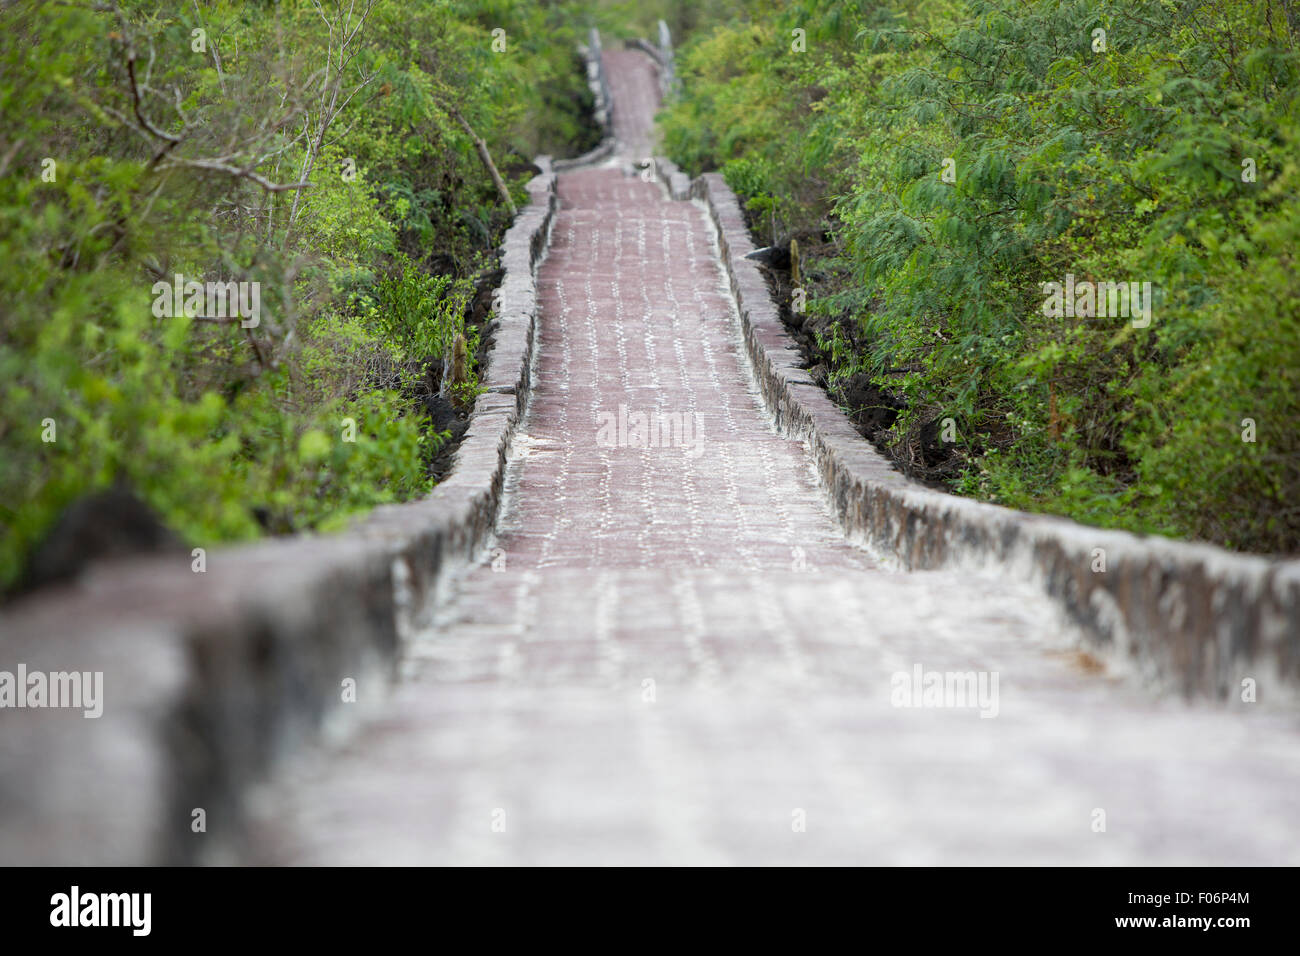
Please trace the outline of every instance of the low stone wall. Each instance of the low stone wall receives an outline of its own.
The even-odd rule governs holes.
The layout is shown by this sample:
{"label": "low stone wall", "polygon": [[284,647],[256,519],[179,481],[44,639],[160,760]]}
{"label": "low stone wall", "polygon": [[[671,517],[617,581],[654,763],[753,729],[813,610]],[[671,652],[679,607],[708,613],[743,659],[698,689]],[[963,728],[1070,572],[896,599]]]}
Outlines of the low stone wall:
{"label": "low stone wall", "polygon": [[671,161],[662,157],[654,157],[653,161],[656,180],[663,183],[667,189],[670,197],[674,200],[686,200],[692,197],[692,184],[690,178],[684,173]]}
{"label": "low stone wall", "polygon": [[542,157],[543,172],[529,184],[531,200],[504,238],[501,308],[485,335],[493,336],[487,371],[451,474],[424,500],[378,508],[343,533],[299,536],[208,552],[203,573],[192,571],[190,554],[94,567],[77,582],[18,601],[0,613],[0,672],[102,672],[102,717],[86,718],[81,709],[1,709],[0,714],[0,860],[6,864],[115,864],[222,862],[241,838],[241,807],[250,787],[279,760],[350,714],[383,701],[403,639],[427,617],[442,574],[470,559],[495,527],[508,449],[527,397],[537,308],[534,268],[545,252],[556,203],[555,177]]}
{"label": "low stone wall", "polygon": [[662,66],[660,78],[661,90],[661,96],[665,101],[678,92],[679,81],[676,74],[675,63],[675,54],[670,31],[664,20],[660,19],[657,24],[659,53],[658,58]]}
{"label": "low stone wall", "polygon": [[597,124],[601,127],[603,138],[597,147],[577,157],[553,161],[553,169],[558,172],[601,161],[613,154],[615,147],[613,112],[614,106],[602,55],[602,46],[599,33],[594,27],[589,33],[589,43],[579,49],[586,65],[588,81],[594,100],[593,114]]}
{"label": "low stone wall", "polygon": [[1232,698],[1252,686],[1259,702],[1296,704],[1300,689],[1300,561],[1277,561],[1231,554],[1218,548],[1090,528],[1061,518],[1024,513],[930,490],[904,478],[865,440],[800,365],[800,353],[785,329],[758,266],[743,257],[754,249],[735,196],[719,174],[706,174],[693,183],[693,196],[706,202],[719,234],[724,265],[737,301],[744,340],[765,400],[784,432],[807,439],[839,520],[850,535],[907,570],[958,566],[978,573],[1021,576],[1039,582],[1100,649],[1132,663],[1149,679],[1189,695]]}
{"label": "low stone wall", "polygon": [[626,39],[625,45],[645,52],[654,58],[659,67],[659,82],[661,99],[665,101],[678,92],[679,84],[675,68],[675,54],[669,29],[663,20],[659,20],[657,30],[659,43],[655,44],[638,37]]}
{"label": "low stone wall", "polygon": [[657,46],[642,38],[638,37],[633,37],[625,40],[625,46],[631,48],[637,49],[648,54],[658,63],[661,68],[665,65],[662,56],[662,52]]}

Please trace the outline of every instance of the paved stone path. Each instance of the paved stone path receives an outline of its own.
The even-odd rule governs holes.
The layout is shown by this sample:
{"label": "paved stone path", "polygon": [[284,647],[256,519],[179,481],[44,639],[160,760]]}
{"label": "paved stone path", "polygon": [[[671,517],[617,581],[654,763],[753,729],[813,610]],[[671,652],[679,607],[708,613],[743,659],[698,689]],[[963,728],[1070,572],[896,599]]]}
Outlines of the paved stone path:
{"label": "paved stone path", "polygon": [[[438,624],[413,643],[395,696],[343,743],[307,756],[257,797],[254,861],[276,863],[530,864],[899,863],[1234,863],[1299,861],[1300,730],[1286,714],[1164,701],[1079,654],[1047,601],[1018,585],[950,573],[895,574],[845,542],[827,511],[805,447],[776,435],[751,385],[707,218],[695,204],[667,201],[658,186],[624,175],[620,165],[647,152],[655,89],[647,58],[638,52],[606,52],[623,155],[608,166],[563,174],[552,248],[540,272],[542,314],[535,393],[510,466],[500,538],[488,559],[455,582]],[[996,707],[893,707],[894,675],[917,669],[998,675]]]}

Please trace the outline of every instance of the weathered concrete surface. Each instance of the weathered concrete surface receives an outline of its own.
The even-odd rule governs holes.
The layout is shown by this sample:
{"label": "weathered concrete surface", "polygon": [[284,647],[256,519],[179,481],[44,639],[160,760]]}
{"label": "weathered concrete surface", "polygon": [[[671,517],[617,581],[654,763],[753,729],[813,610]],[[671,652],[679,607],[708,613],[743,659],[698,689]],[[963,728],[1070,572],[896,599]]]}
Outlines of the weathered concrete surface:
{"label": "weathered concrete surface", "polygon": [[[1129,673],[1082,655],[1059,607],[1037,585],[955,571],[892,572],[844,537],[818,480],[816,451],[776,430],[755,387],[706,210],[623,174],[616,166],[562,174],[551,251],[541,270],[535,389],[511,454],[498,539],[481,564],[456,580],[433,622],[410,642],[395,700],[344,745],[311,753],[256,798],[258,823],[244,859],[274,863],[1019,863],[1294,863],[1300,860],[1300,727],[1293,712],[1240,703],[1191,705],[1151,694]],[[995,708],[894,706],[895,677],[921,670],[999,676]],[[606,52],[618,121],[644,124],[623,155],[645,146],[655,82],[649,60],[636,51]],[[698,427],[688,442],[634,442],[632,415],[667,417],[685,412]]]}
{"label": "weathered concrete surface", "polygon": [[[244,792],[285,754],[300,749],[343,710],[342,681],[355,680],[358,707],[384,697],[401,642],[429,612],[440,574],[469,559],[493,529],[503,489],[506,453],[527,392],[536,308],[534,265],[544,252],[554,207],[554,175],[546,171],[529,185],[533,197],[505,238],[502,307],[493,328],[486,393],[478,399],[452,474],[425,500],[377,509],[346,533],[265,541],[252,546],[210,551],[203,574],[192,571],[190,556],[119,563],[94,570],[73,584],[17,602],[0,613],[0,670],[103,672],[103,715],[89,720],[78,710],[0,708],[0,864],[139,864],[222,860],[239,827]],[[192,832],[196,808],[205,812],[206,833]]]}

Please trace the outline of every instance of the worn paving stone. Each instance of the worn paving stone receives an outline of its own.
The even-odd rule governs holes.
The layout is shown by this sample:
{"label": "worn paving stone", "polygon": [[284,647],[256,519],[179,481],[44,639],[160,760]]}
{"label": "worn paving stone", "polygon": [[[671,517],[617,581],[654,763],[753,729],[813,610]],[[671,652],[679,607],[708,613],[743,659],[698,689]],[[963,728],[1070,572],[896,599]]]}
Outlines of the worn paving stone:
{"label": "worn paving stone", "polygon": [[[562,174],[551,250],[539,273],[540,311],[536,381],[527,417],[513,447],[497,547],[454,584],[435,624],[411,642],[392,701],[344,744],[312,752],[255,797],[250,861],[317,864],[1095,864],[1296,863],[1300,858],[1300,727],[1290,714],[1163,700],[1081,656],[1051,602],[1025,586],[950,572],[894,573],[846,542],[830,516],[805,446],[776,435],[751,384],[708,220],[697,204],[670,201],[614,163]],[[998,675],[997,709],[894,707],[893,677],[922,670]],[[648,148],[655,80],[643,53],[606,52],[619,138],[630,156]],[[661,447],[619,441],[619,421],[640,414],[680,426]],[[1097,809],[1106,813],[1106,832],[1093,832]]]}

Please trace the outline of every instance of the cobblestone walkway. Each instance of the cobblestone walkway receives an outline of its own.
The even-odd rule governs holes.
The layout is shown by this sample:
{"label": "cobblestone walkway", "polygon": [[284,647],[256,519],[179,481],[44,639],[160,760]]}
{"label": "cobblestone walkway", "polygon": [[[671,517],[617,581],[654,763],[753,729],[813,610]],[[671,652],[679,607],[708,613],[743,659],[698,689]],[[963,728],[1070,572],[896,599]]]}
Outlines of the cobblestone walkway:
{"label": "cobblestone walkway", "polygon": [[[497,549],[456,582],[438,624],[413,643],[395,696],[345,742],[306,757],[257,797],[255,861],[275,863],[543,864],[886,863],[1235,863],[1299,861],[1300,732],[1285,714],[1164,701],[1077,653],[1049,603],[1015,584],[948,573],[893,574],[845,541],[828,513],[804,446],[776,435],[750,382],[706,215],[696,204],[671,201],[620,167],[647,152],[655,80],[642,53],[606,53],[623,155],[607,166],[564,173],[551,250],[540,272],[542,311],[535,392],[516,444]],[[911,675],[922,672],[974,672],[999,683],[981,707],[899,707],[890,702],[898,674]]]}

